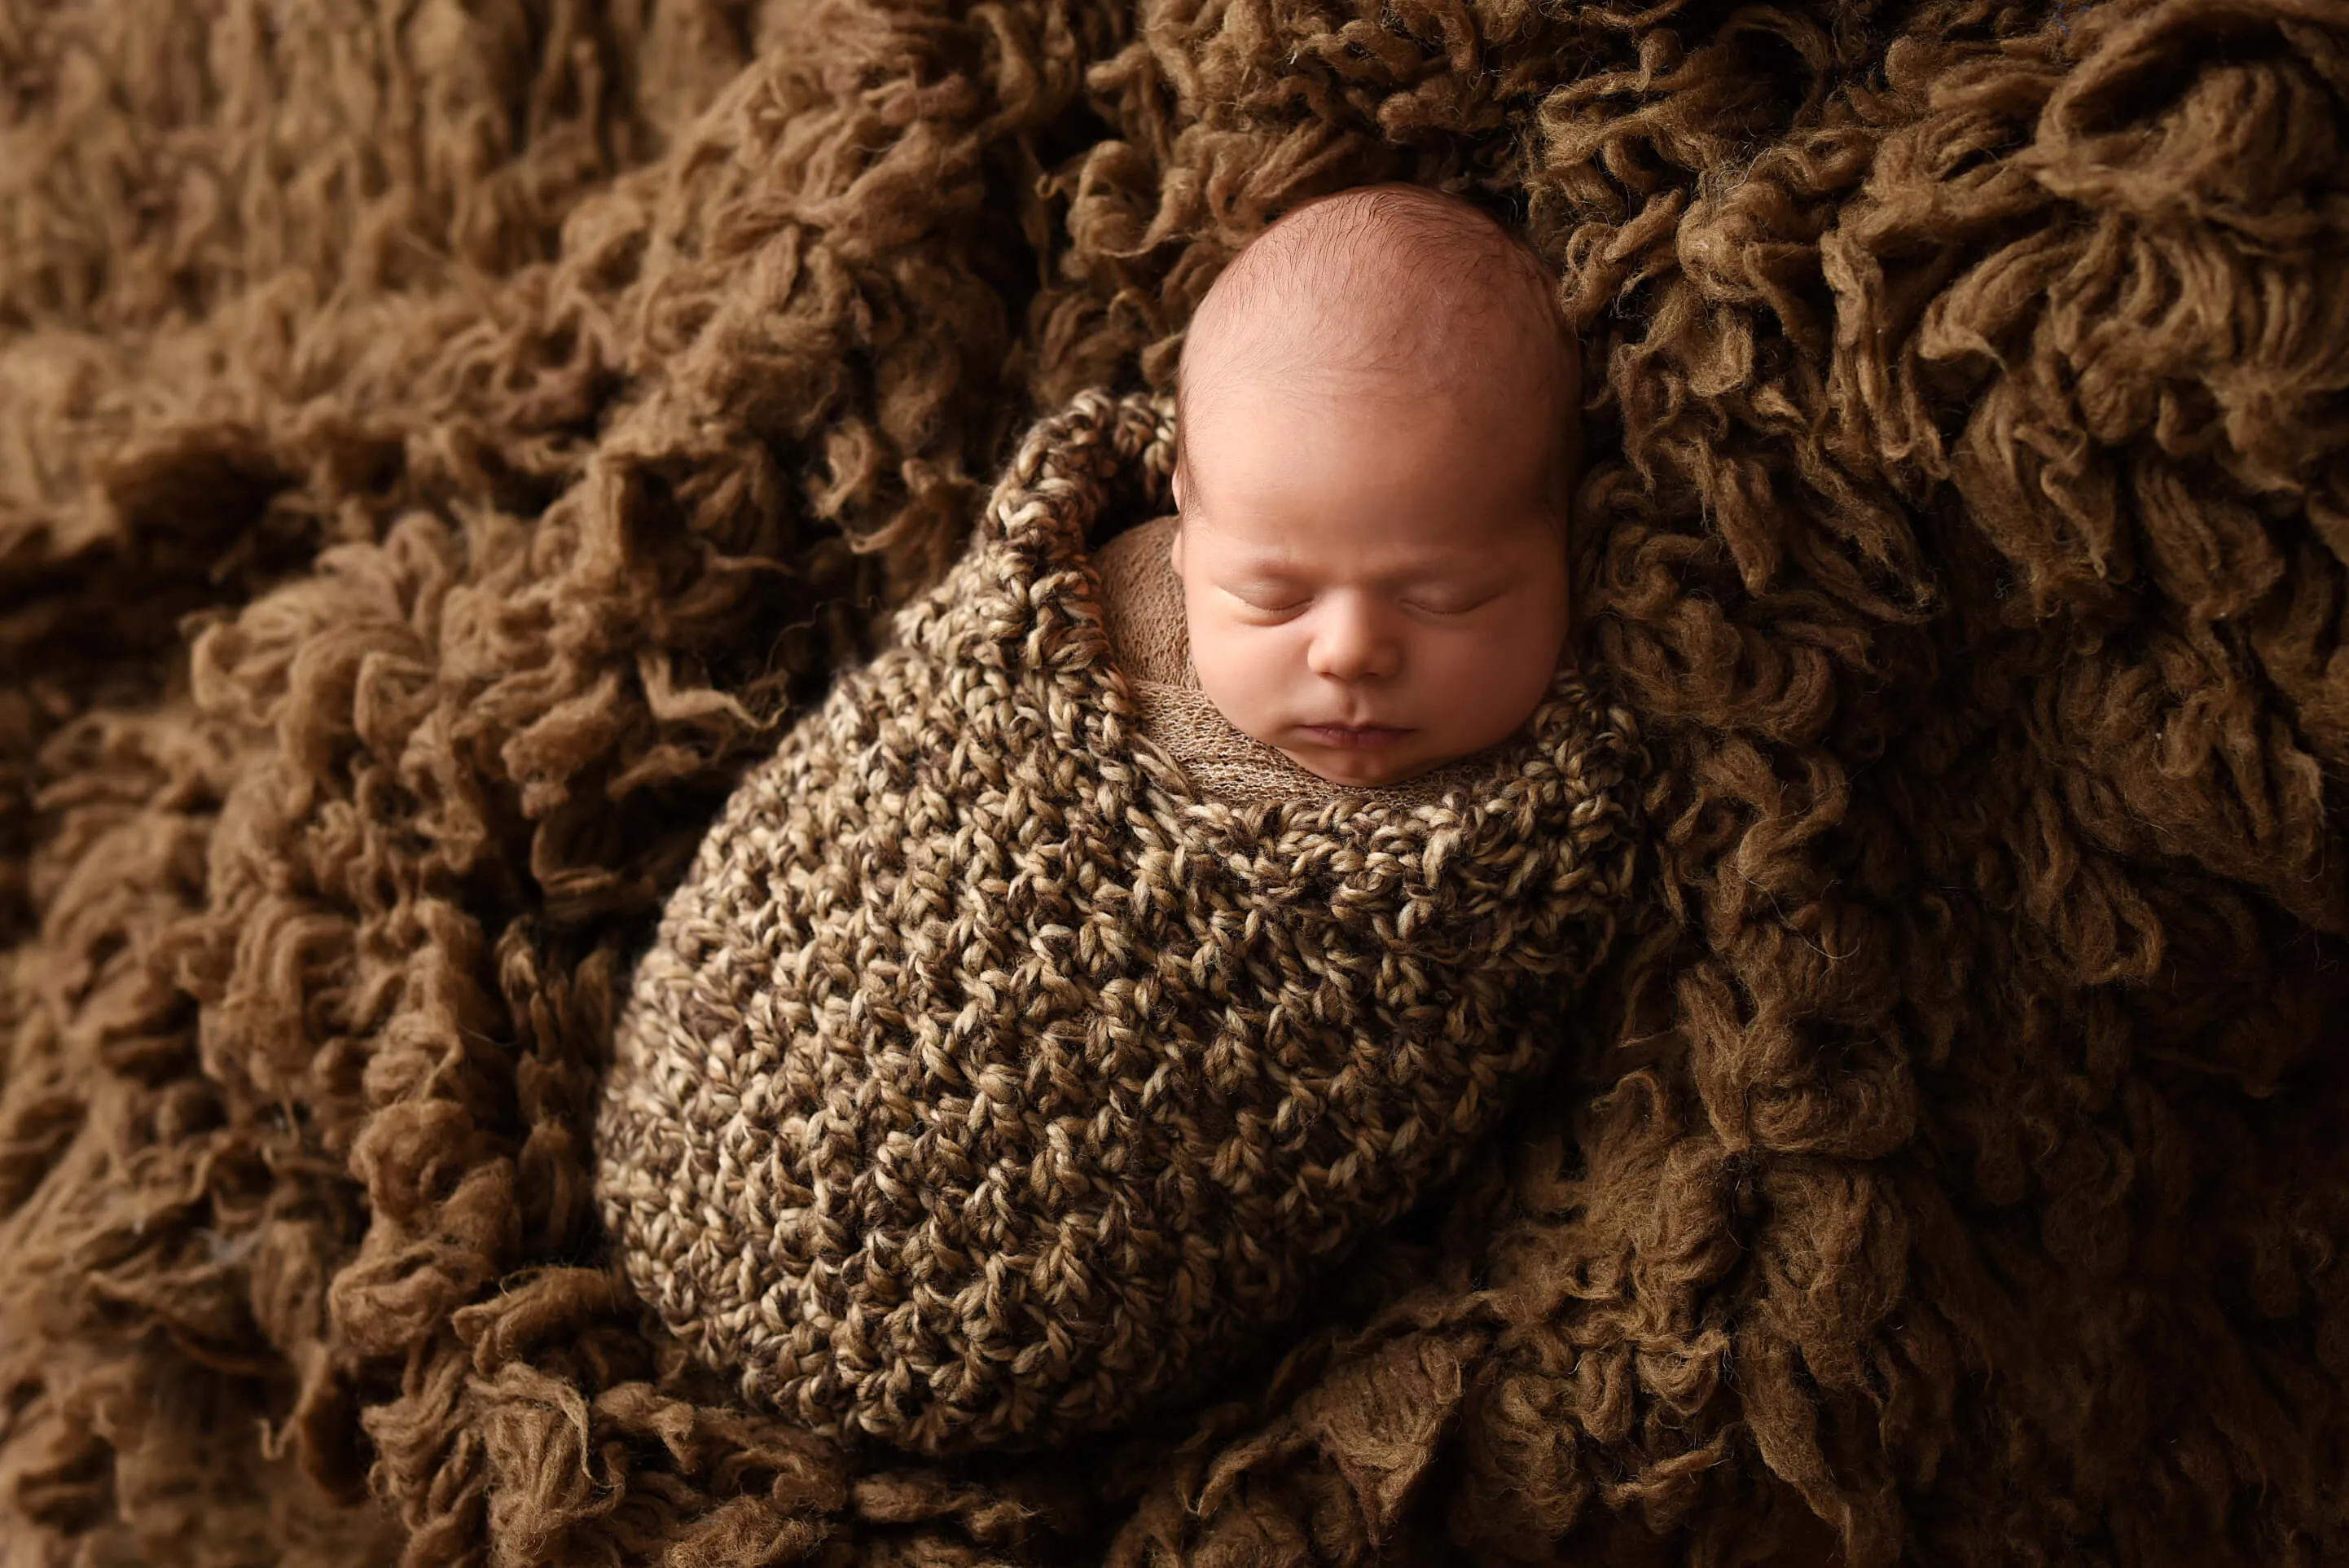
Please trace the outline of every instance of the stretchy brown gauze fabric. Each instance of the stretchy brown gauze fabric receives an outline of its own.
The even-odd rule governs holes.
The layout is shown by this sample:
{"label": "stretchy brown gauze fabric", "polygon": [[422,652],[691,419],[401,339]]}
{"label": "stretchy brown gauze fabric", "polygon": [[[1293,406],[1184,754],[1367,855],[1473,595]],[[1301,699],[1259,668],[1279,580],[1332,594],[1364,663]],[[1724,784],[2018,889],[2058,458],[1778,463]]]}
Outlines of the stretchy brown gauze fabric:
{"label": "stretchy brown gauze fabric", "polygon": [[847,678],[731,795],[637,967],[598,1125],[601,1203],[632,1282],[700,1358],[740,1375],[741,1392],[828,1433],[863,1432],[927,1452],[1047,1442],[1116,1423],[1292,1313],[1317,1270],[1450,1175],[1557,1036],[1557,1012],[1606,948],[1632,881],[1635,738],[1629,720],[1563,674],[1517,742],[1415,785],[1368,792],[1327,784],[1217,721],[1183,711],[1152,732],[1248,764],[1237,802],[1204,787],[1150,734],[1110,641],[1086,548],[1117,476],[1159,484],[1172,447],[1165,402],[1089,393],[1036,428],[998,487],[967,557],[899,621],[899,645]]}

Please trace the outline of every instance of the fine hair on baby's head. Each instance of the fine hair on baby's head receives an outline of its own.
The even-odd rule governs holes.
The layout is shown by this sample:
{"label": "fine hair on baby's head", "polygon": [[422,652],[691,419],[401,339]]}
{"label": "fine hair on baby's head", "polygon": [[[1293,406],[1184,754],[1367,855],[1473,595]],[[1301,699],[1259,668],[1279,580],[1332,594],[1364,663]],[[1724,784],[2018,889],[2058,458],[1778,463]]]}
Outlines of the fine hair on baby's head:
{"label": "fine hair on baby's head", "polygon": [[1188,326],[1179,362],[1176,391],[1178,469],[1190,467],[1192,406],[1211,397],[1219,381],[1239,374],[1283,378],[1303,392],[1344,388],[1404,400],[1471,393],[1547,433],[1545,492],[1562,524],[1580,459],[1578,354],[1556,304],[1556,282],[1541,260],[1497,221],[1463,198],[1413,184],[1381,184],[1313,200],[1274,223],[1220,274]]}
{"label": "fine hair on baby's head", "polygon": [[1565,529],[1578,457],[1579,360],[1557,306],[1555,279],[1530,249],[1467,201],[1420,187],[1381,184],[1314,201],[1274,223],[1218,276],[1189,324],[1178,371],[1175,567],[1183,579],[1192,655],[1201,685],[1233,724],[1329,780],[1357,784],[1396,783],[1503,740],[1530,715],[1567,653]]}

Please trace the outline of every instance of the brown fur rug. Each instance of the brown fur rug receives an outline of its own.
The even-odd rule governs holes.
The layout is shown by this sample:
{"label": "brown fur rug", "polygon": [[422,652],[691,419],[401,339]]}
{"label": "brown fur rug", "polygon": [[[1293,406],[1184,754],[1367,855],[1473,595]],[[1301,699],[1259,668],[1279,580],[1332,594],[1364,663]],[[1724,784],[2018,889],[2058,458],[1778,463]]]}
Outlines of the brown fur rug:
{"label": "brown fur rug", "polygon": [[[1439,0],[787,0],[60,2],[0,8],[0,1559],[16,1563],[2320,1563],[2349,1548],[2349,13],[2335,0],[1774,5]],[[1577,574],[1588,657],[1613,670],[1658,760],[1647,903],[1547,1085],[1470,1168],[1213,1397],[1074,1452],[938,1465],[833,1446],[737,1407],[653,1331],[602,1251],[585,1133],[626,965],[729,785],[959,545],[1012,433],[1085,384],[1164,384],[1185,315],[1240,243],[1300,196],[1385,177],[1444,183],[1522,223],[1566,275],[1597,399]]]}

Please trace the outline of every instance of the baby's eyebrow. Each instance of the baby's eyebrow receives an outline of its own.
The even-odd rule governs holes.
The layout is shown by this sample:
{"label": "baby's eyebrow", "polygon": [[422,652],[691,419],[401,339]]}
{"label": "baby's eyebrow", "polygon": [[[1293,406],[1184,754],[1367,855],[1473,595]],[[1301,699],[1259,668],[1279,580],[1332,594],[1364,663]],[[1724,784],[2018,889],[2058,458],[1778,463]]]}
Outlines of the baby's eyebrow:
{"label": "baby's eyebrow", "polygon": [[[1463,561],[1387,574],[1367,581],[1364,586],[1381,594],[1419,590],[1430,587],[1483,587],[1499,575],[1477,561]],[[1321,579],[1302,568],[1244,567],[1213,574],[1213,580],[1226,591],[1289,589],[1318,586]]]}
{"label": "baby's eyebrow", "polygon": [[1214,576],[1226,580],[1260,579],[1298,580],[1309,575],[1304,563],[1290,555],[1266,550],[1240,554],[1216,562]]}
{"label": "baby's eyebrow", "polygon": [[[1490,559],[1478,552],[1448,549],[1431,552],[1418,559],[1407,558],[1397,564],[1394,569],[1381,576],[1381,581],[1415,580],[1442,573],[1475,573],[1489,568]],[[1311,564],[1288,554],[1268,551],[1241,555],[1225,563],[1226,569],[1234,574],[1297,576],[1313,576]]]}

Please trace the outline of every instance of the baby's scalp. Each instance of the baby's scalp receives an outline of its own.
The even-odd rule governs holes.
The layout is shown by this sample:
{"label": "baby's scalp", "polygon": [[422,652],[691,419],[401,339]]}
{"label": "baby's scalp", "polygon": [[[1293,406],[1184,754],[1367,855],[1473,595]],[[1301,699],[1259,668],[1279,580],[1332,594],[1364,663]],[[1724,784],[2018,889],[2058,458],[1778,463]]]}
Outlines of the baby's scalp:
{"label": "baby's scalp", "polygon": [[1212,286],[1187,328],[1177,377],[1177,464],[1187,478],[1200,428],[1213,422],[1219,390],[1242,379],[1272,378],[1304,391],[1453,402],[1542,444],[1545,495],[1562,525],[1579,459],[1579,355],[1557,307],[1554,280],[1541,260],[1495,220],[1465,200],[1421,186],[1382,183],[1318,199],[1283,216],[1244,249]]}

